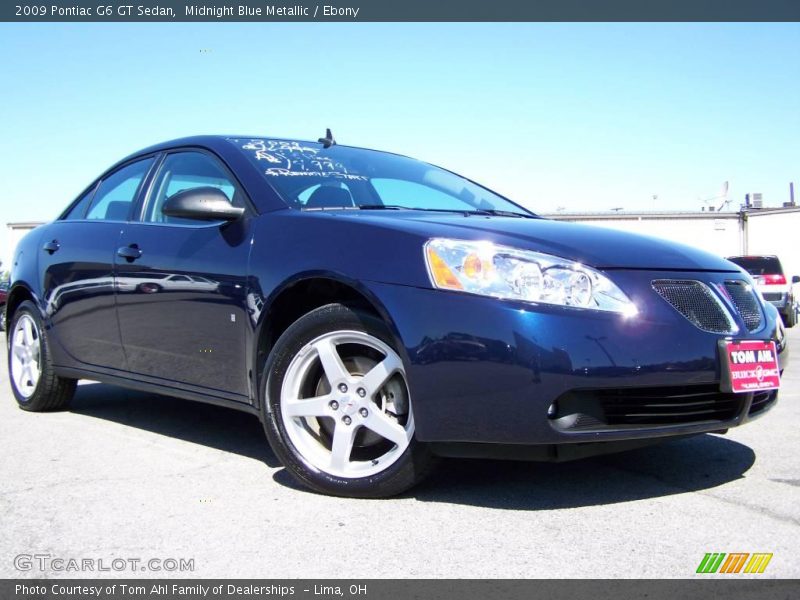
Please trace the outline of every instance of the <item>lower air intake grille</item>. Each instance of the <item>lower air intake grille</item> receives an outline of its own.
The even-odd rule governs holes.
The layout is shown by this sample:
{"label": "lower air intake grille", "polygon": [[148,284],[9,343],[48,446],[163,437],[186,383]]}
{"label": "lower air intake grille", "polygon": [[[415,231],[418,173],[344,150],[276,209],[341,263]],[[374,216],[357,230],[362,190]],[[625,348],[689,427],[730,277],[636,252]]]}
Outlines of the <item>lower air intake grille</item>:
{"label": "lower air intake grille", "polygon": [[653,289],[679,312],[697,327],[707,332],[724,334],[733,332],[734,326],[729,316],[719,300],[707,286],[701,282],[689,280],[654,280],[652,284]]}
{"label": "lower air intake grille", "polygon": [[723,421],[732,419],[738,414],[743,400],[739,395],[722,393],[716,386],[693,388],[688,386],[682,389],[614,390],[602,394],[600,399],[609,425],[652,425],[683,424],[700,421],[715,420]]}
{"label": "lower air intake grille", "polygon": [[748,330],[752,332],[760,328],[762,321],[762,315],[758,300],[754,289],[750,285],[743,281],[726,281],[725,286],[733,304],[742,318]]}
{"label": "lower air intake grille", "polygon": [[753,415],[757,414],[764,410],[773,404],[777,397],[777,391],[772,390],[755,393],[748,414]]}
{"label": "lower air intake grille", "polygon": [[617,430],[729,421],[737,417],[742,410],[746,395],[721,392],[717,384],[619,389],[576,390],[563,395],[556,402],[557,412],[551,423],[557,429],[577,432],[584,431]]}

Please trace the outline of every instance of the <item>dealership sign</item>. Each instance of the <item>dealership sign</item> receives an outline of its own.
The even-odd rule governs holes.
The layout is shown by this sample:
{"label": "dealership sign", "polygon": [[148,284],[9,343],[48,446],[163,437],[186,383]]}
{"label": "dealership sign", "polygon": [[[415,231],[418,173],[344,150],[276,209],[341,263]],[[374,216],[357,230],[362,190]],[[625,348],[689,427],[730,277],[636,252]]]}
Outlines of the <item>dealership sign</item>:
{"label": "dealership sign", "polygon": [[775,343],[769,342],[749,340],[745,341],[724,341],[724,350],[723,365],[727,372],[730,391],[737,393],[750,392],[778,389],[780,385],[780,374]]}

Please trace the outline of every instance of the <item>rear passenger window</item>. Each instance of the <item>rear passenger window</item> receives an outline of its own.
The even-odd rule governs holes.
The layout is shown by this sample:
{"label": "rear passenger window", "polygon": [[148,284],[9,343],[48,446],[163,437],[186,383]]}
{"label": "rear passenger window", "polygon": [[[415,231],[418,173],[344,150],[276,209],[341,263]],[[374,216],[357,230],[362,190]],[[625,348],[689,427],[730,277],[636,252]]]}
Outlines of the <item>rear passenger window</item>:
{"label": "rear passenger window", "polygon": [[121,221],[127,221],[131,206],[136,197],[140,185],[153,162],[153,158],[148,158],[128,165],[116,171],[102,180],[94,196],[86,218],[91,219]]}
{"label": "rear passenger window", "polygon": [[92,200],[97,185],[94,185],[75,203],[71,209],[63,218],[65,220],[77,220],[84,219],[89,205]]}

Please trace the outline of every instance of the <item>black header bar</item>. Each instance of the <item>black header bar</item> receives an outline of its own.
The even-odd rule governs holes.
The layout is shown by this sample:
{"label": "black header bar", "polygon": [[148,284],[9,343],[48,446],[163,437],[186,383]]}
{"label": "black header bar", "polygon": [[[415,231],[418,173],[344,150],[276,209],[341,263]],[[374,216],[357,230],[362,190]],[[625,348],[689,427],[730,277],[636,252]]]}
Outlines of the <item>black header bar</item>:
{"label": "black header bar", "polygon": [[139,2],[135,0],[64,0],[40,2],[19,1],[3,2],[0,8],[0,21],[13,22],[328,22],[553,22],[563,21],[612,22],[668,22],[800,21],[800,1],[796,0],[334,0],[322,2],[300,0],[290,4],[275,4],[265,0],[204,1],[184,0],[152,0]]}

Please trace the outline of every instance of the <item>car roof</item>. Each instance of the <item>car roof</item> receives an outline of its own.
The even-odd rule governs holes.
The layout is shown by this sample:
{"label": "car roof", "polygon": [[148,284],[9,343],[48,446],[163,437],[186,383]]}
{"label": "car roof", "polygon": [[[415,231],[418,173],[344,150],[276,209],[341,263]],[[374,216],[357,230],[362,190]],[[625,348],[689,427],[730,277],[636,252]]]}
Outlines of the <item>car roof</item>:
{"label": "car roof", "polygon": [[777,255],[735,255],[731,256],[728,256],[727,259],[740,258],[778,258]]}
{"label": "car roof", "polygon": [[[235,135],[207,134],[178,138],[157,143],[137,151],[125,157],[118,163],[123,163],[141,155],[163,151],[178,147],[194,146],[207,147],[213,149],[230,146],[230,140],[270,140],[308,144],[322,145],[319,141],[264,135]],[[373,151],[388,154],[394,153],[365,147],[336,144],[342,147]]]}
{"label": "car roof", "polygon": [[[178,138],[161,142],[147,147],[130,154],[104,171],[106,173],[116,169],[120,166],[139,157],[178,148],[195,146],[209,149],[223,156],[237,148],[230,140],[270,140],[322,145],[320,141],[307,140],[274,136],[256,135],[237,135],[207,134]],[[409,157],[405,155],[384,150],[335,143],[338,147],[362,150],[416,160],[443,170],[454,173],[448,169]],[[490,188],[485,188],[531,215],[535,213]],[[468,178],[463,179],[480,185]]]}
{"label": "car roof", "polygon": [[205,147],[214,149],[224,145],[231,136],[217,135],[196,135],[168,140],[154,144],[134,152],[119,161],[119,163],[123,163],[141,155],[150,154],[178,147],[194,146]]}

